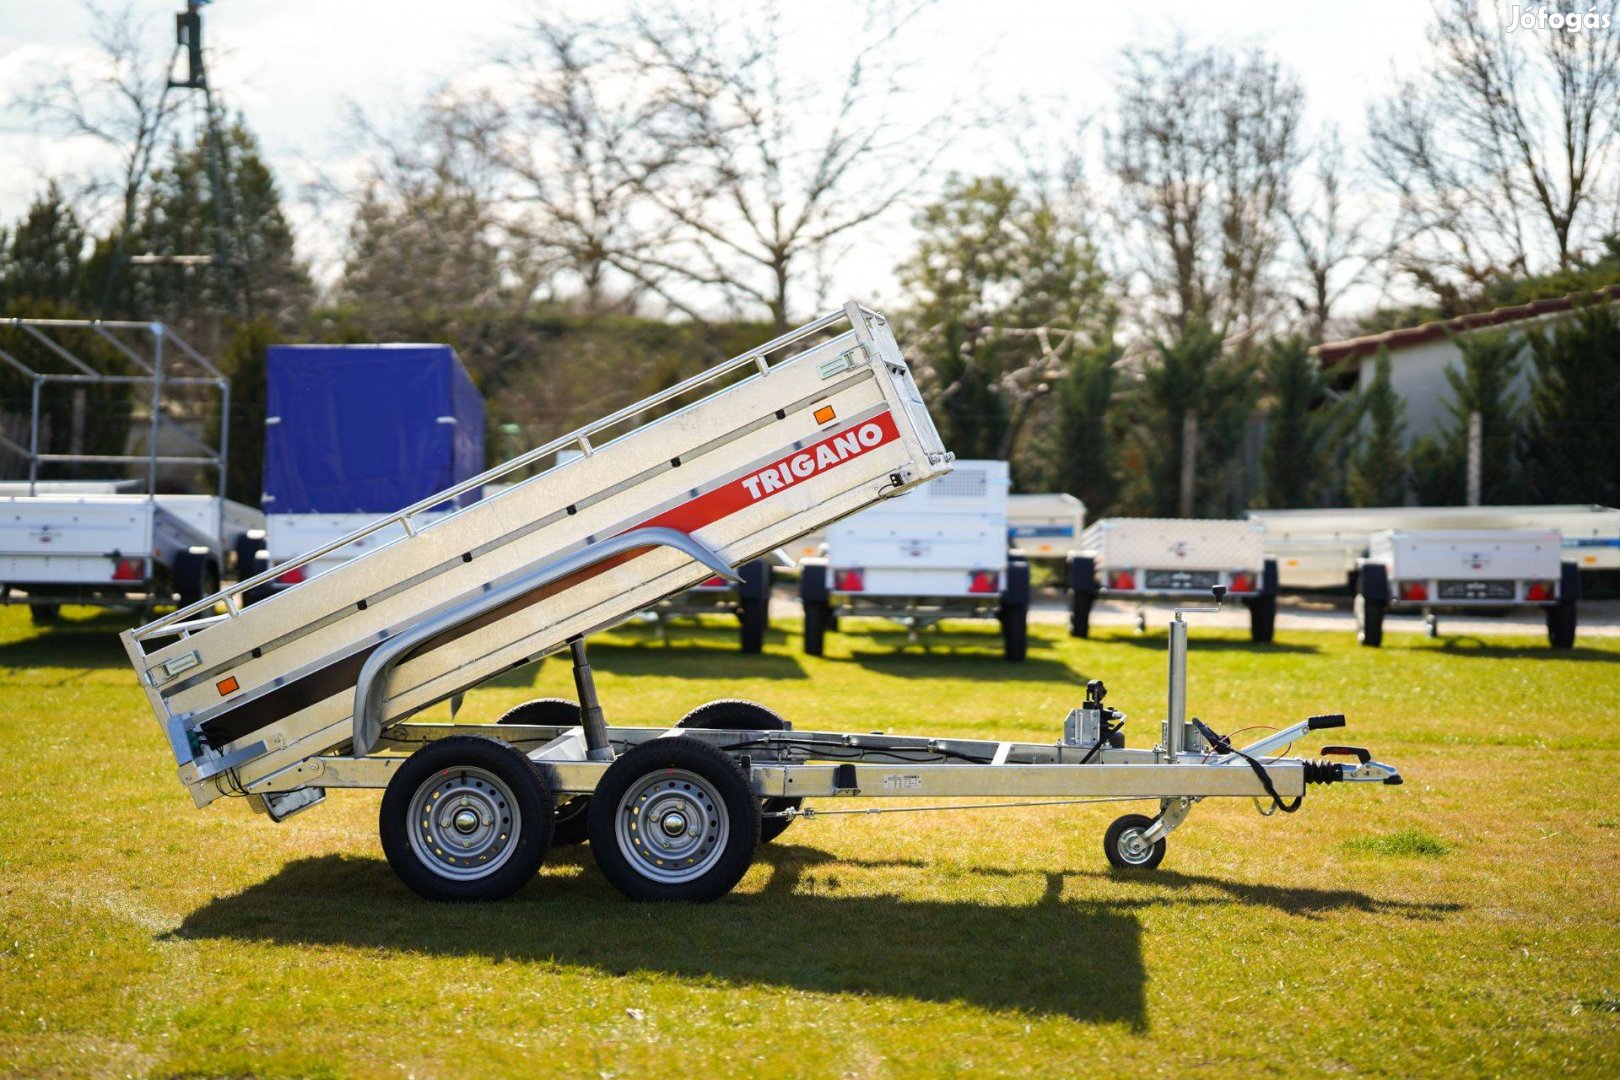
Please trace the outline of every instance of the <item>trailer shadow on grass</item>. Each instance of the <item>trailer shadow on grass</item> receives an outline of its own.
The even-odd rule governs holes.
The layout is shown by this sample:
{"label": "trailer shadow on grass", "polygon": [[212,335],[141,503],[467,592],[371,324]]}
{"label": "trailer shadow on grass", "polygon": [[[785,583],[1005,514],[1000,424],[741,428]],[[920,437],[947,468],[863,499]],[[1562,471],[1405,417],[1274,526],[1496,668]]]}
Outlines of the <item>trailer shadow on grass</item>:
{"label": "trailer shadow on grass", "polygon": [[[1322,651],[1319,645],[1273,641],[1268,643],[1257,643],[1246,638],[1206,637],[1189,634],[1189,648],[1190,652],[1238,652],[1259,655],[1304,655],[1317,654]],[[1167,631],[1150,630],[1144,633],[1101,636],[1088,639],[1101,644],[1124,645],[1161,652],[1167,652],[1169,639]]]}
{"label": "trailer shadow on grass", "polygon": [[[554,852],[546,874],[506,903],[471,907],[428,904],[407,892],[381,859],[334,855],[294,860],[272,877],[233,895],[217,898],[185,918],[175,937],[396,950],[403,953],[578,965],[617,977],[650,971],[694,980],[837,994],[862,994],[1068,1017],[1085,1023],[1122,1023],[1141,1033],[1147,1029],[1142,913],[1154,909],[1237,903],[1270,907],[1306,917],[1343,910],[1404,918],[1439,918],[1457,907],[1383,901],[1355,891],[1273,887],[1170,872],[1114,875],[1075,871],[1047,873],[1043,895],[1033,903],[1014,905],[838,893],[841,867],[853,876],[869,869],[928,869],[916,860],[855,860],[796,845],[773,843],[759,853],[771,876],[762,890],[705,906],[647,907],[626,902],[597,874],[585,848]],[[1065,881],[1102,878],[1114,895],[1102,900],[1064,898]],[[967,874],[1030,875],[986,868]]]}
{"label": "trailer shadow on grass", "polygon": [[1416,653],[1425,651],[1438,652],[1448,657],[1494,660],[1531,660],[1535,661],[1564,660],[1620,664],[1620,652],[1581,646],[1560,650],[1542,646],[1505,645],[1487,638],[1471,635],[1447,635],[1442,631],[1440,638],[1431,643],[1393,644],[1387,637],[1382,647],[1385,651],[1407,652]]}
{"label": "trailer shadow on grass", "polygon": [[[807,675],[797,657],[776,651],[753,654],[741,653],[734,633],[723,637],[717,634],[711,638],[685,638],[660,642],[649,634],[646,640],[637,640],[625,634],[622,629],[607,632],[612,636],[594,636],[589,639],[589,655],[593,668],[617,675],[653,675],[710,680],[745,679],[805,679]],[[556,661],[567,665],[568,655],[563,652]]]}
{"label": "trailer shadow on grass", "polygon": [[34,668],[51,667],[93,669],[127,667],[129,662],[118,634],[142,621],[138,615],[125,612],[102,612],[85,619],[67,619],[56,625],[28,628],[22,637],[0,642],[0,668]]}

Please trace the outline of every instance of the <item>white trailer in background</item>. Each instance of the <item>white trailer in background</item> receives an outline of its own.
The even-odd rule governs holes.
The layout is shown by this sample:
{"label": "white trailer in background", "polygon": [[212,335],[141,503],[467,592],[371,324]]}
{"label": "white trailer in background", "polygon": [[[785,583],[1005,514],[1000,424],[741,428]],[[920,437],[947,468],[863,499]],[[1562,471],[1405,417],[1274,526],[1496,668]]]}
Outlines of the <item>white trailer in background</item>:
{"label": "white trailer in background", "polygon": [[1580,585],[1577,565],[1562,559],[1562,536],[1554,530],[1386,530],[1371,537],[1368,556],[1359,562],[1359,582],[1355,605],[1358,641],[1374,648],[1382,643],[1385,615],[1392,611],[1422,613],[1430,637],[1438,635],[1437,608],[1462,609],[1531,607],[1545,609],[1549,642],[1557,650],[1574,646]]}
{"label": "white trailer in background", "polygon": [[825,635],[842,617],[857,615],[885,617],[907,628],[912,637],[946,619],[996,619],[1000,622],[1005,658],[1016,661],[1026,658],[1029,593],[1028,562],[1009,556],[1007,541],[1008,464],[1002,460],[957,461],[952,474],[904,496],[881,503],[828,529],[825,556],[801,561],[800,593],[804,615],[804,648],[809,655],[822,655]]}
{"label": "white trailer in background", "polygon": [[[0,603],[26,603],[36,623],[54,622],[62,604],[143,608],[172,603],[191,605],[217,590],[223,577],[234,571],[250,574],[263,543],[263,517],[257,510],[225,498],[229,430],[216,419],[229,413],[230,381],[205,357],[162,323],[10,319],[0,322],[0,363],[29,386],[28,430],[0,432],[0,446],[10,451],[27,476],[0,484]],[[87,453],[82,448],[92,426],[112,423],[107,416],[87,416],[91,402],[114,407],[119,434],[129,427],[130,441],[113,453]],[[48,478],[43,473],[101,471],[103,479]],[[49,419],[71,413],[73,434],[50,430]],[[211,494],[172,493],[164,490],[192,484],[214,487]]]}
{"label": "white trailer in background", "polygon": [[1010,494],[1008,501],[1009,542],[1013,550],[1032,560],[1064,560],[1078,548],[1085,522],[1085,506],[1079,499],[1066,493]]}
{"label": "white trailer in background", "polygon": [[[1264,551],[1262,525],[1240,520],[1109,518],[1096,522],[1083,533],[1079,551],[1068,559],[1068,585],[1071,607],[1071,635],[1088,636],[1091,608],[1099,595],[1113,599],[1177,599],[1204,595],[1218,585],[1250,608],[1251,639],[1262,644],[1273,640],[1277,597],[1277,565]],[[1145,612],[1138,610],[1137,630],[1145,629]]]}
{"label": "white trailer in background", "polygon": [[1343,589],[1353,585],[1358,562],[1366,555],[1372,534],[1387,530],[1555,529],[1562,535],[1563,557],[1585,571],[1620,571],[1620,509],[1593,504],[1571,505],[1520,506],[1339,508],[1247,511],[1246,518],[1264,525],[1266,553],[1277,561],[1281,586],[1286,589]]}
{"label": "white trailer in background", "polygon": [[[1359,747],[1323,746],[1320,761],[1284,756],[1286,746],[1346,722],[1340,713],[1305,718],[1240,749],[1186,712],[1186,635],[1180,612],[1171,628],[1168,709],[1155,747],[1120,746],[1124,717],[1107,705],[1098,679],[1050,743],[807,730],[752,702],[712,701],[679,719],[654,715],[609,727],[588,661],[585,638],[669,595],[950,471],[945,450],[884,318],[854,304],[367,527],[403,526],[407,536],[256,605],[243,606],[242,593],[268,581],[268,573],[121,636],[132,664],[198,807],[231,795],[276,821],[321,804],[331,789],[383,789],[377,826],[386,858],[405,884],[425,898],[456,901],[499,900],[529,883],[554,844],[587,839],[602,875],[631,899],[709,901],[725,895],[747,873],[760,845],[805,815],[804,799],[1006,797],[1042,800],[1149,800],[1157,814],[1124,814],[1102,837],[1111,864],[1150,870],[1164,858],[1167,835],[1206,797],[1257,797],[1288,813],[1299,809],[1308,787],[1350,781],[1399,785],[1401,774]],[[517,706],[496,724],[424,722],[417,713],[564,647],[572,654],[578,703],[550,699]],[[521,472],[567,442],[586,450],[586,458],[529,478],[419,529],[418,515],[455,496]]]}

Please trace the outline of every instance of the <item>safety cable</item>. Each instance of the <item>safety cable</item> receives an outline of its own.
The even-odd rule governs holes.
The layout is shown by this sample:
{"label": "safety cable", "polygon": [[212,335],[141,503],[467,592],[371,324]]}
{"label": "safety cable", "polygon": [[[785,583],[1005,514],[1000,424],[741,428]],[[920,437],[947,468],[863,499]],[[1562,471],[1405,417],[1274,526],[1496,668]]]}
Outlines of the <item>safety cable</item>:
{"label": "safety cable", "polygon": [[1197,718],[1195,717],[1190,721],[1216,752],[1233,754],[1247,763],[1257,776],[1266,792],[1272,800],[1274,810],[1280,810],[1286,813],[1295,813],[1300,807],[1303,800],[1303,794],[1295,798],[1291,804],[1283,802],[1277,792],[1268,772],[1260,762],[1245,752],[1231,745],[1229,738],[1219,735]]}

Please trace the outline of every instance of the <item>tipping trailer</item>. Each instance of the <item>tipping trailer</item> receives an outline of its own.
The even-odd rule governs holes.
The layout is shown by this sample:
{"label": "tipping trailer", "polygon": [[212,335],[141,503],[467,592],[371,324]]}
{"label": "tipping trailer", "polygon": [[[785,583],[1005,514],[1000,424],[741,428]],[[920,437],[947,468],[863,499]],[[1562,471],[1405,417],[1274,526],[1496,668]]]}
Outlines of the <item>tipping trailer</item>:
{"label": "tipping trailer", "polygon": [[[178,775],[199,807],[234,794],[277,821],[320,803],[333,788],[383,788],[378,827],[386,857],[409,888],[434,900],[488,900],[508,895],[531,879],[552,844],[588,840],[603,875],[632,899],[714,900],[737,884],[762,842],[811,811],[804,798],[1007,796],[1158,800],[1158,815],[1122,817],[1105,837],[1112,862],[1153,867],[1164,855],[1164,838],[1202,797],[1258,796],[1295,810],[1307,784],[1354,780],[1400,783],[1399,772],[1355,748],[1331,748],[1354,760],[1313,762],[1271,755],[1309,730],[1342,726],[1342,716],[1312,717],[1240,750],[1185,715],[1185,634],[1172,634],[1172,696],[1160,748],[1119,748],[1120,719],[1094,683],[1060,741],[1041,744],[799,731],[759,704],[715,701],[682,719],[646,717],[639,726],[608,726],[588,662],[585,637],[676,591],[946,473],[952,466],[884,318],[854,304],[367,527],[403,529],[404,537],[252,607],[240,602],[267,574],[121,636],[178,764]],[[579,700],[520,704],[496,724],[419,721],[414,714],[512,668],[567,647]],[[419,529],[420,514],[465,489],[507,478],[570,443],[586,454]]]}
{"label": "tipping trailer", "polygon": [[1368,556],[1360,561],[1354,608],[1358,642],[1374,648],[1382,643],[1385,616],[1391,612],[1421,613],[1429,637],[1438,636],[1438,610],[1537,608],[1545,611],[1549,644],[1556,649],[1572,648],[1576,634],[1580,579],[1577,564],[1562,559],[1563,539],[1557,530],[1388,530],[1371,536]]}
{"label": "tipping trailer", "polygon": [[[54,621],[62,604],[144,608],[171,603],[191,605],[215,591],[225,575],[250,569],[263,542],[263,517],[257,510],[225,497],[229,428],[214,421],[229,412],[230,382],[210,360],[162,323],[39,319],[0,320],[0,363],[10,381],[28,386],[27,431],[0,431],[0,442],[27,475],[0,485],[0,603],[27,603],[36,622]],[[215,487],[211,494],[170,491],[194,482]],[[104,479],[44,475],[63,472],[102,472]]]}
{"label": "tipping trailer", "polygon": [[[1072,636],[1087,637],[1091,609],[1098,595],[1126,599],[1173,598],[1201,595],[1218,584],[1242,600],[1250,611],[1251,639],[1259,644],[1273,641],[1278,587],[1276,562],[1264,554],[1262,525],[1239,520],[1112,518],[1096,521],[1082,536],[1080,550],[1069,557],[1067,564]],[[1145,610],[1137,609],[1137,631],[1145,630]]]}

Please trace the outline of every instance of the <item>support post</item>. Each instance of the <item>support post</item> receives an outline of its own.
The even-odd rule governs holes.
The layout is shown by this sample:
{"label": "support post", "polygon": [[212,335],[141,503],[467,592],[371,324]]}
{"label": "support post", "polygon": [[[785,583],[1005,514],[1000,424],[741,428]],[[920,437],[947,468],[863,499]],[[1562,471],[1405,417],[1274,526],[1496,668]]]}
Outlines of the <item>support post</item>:
{"label": "support post", "polygon": [[1477,506],[1481,505],[1482,471],[1482,415],[1480,411],[1474,410],[1468,414],[1467,446],[1466,506]]}
{"label": "support post", "polygon": [[584,638],[577,637],[570,640],[569,644],[573,660],[573,673],[580,706],[588,759],[600,761],[612,761],[613,754],[606,730],[605,717],[596,692],[592,670],[588,662]]}
{"label": "support post", "polygon": [[1166,729],[1163,738],[1167,762],[1174,764],[1181,751],[1185,723],[1186,699],[1187,626],[1178,610],[1169,625],[1169,669]]}

